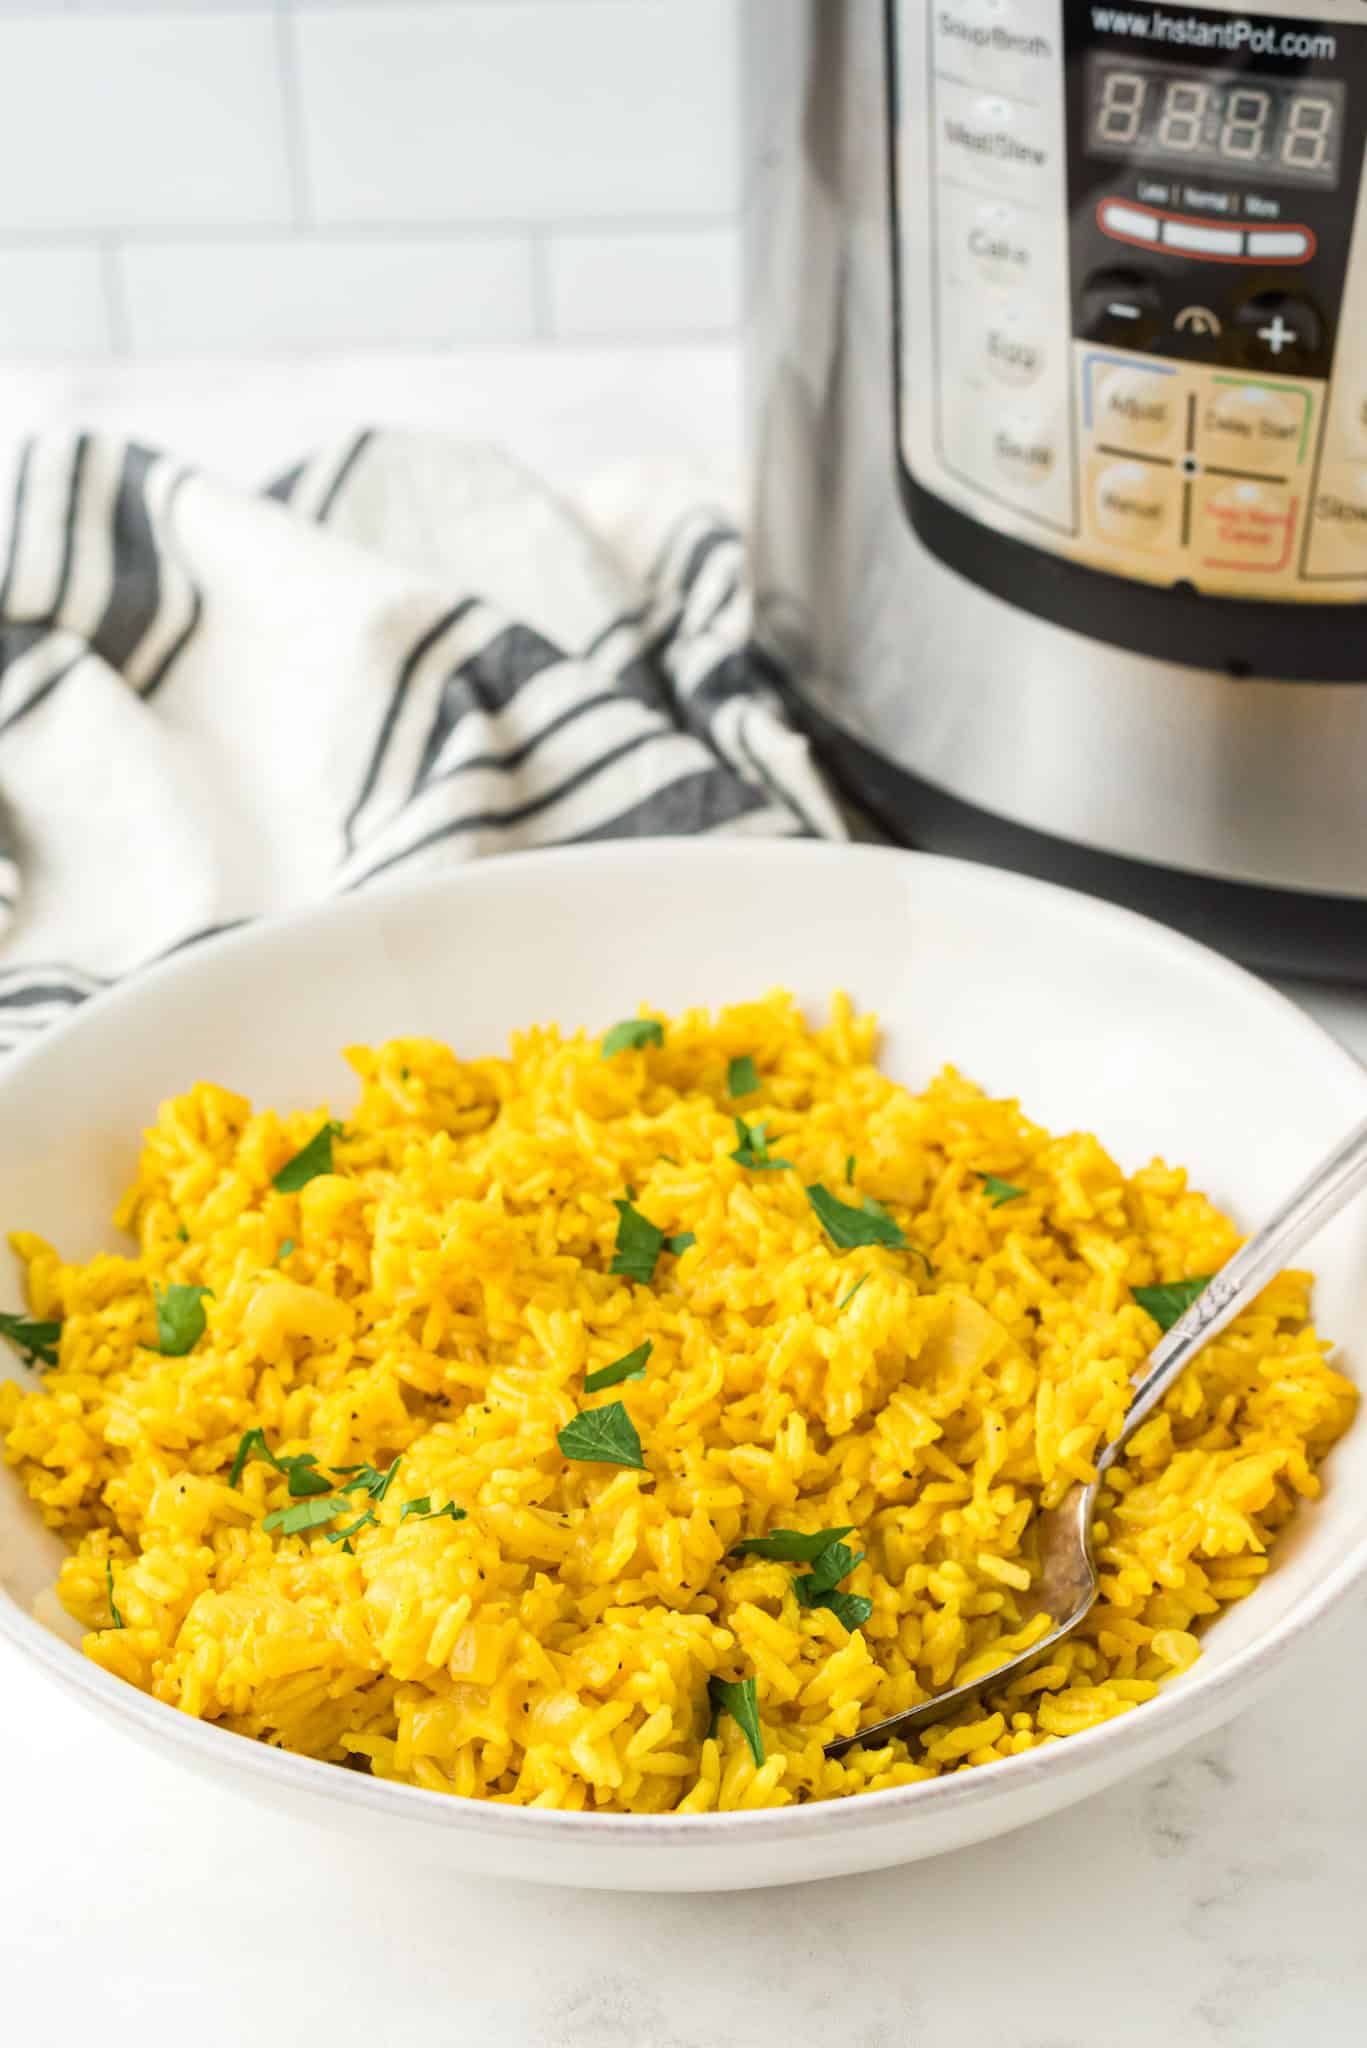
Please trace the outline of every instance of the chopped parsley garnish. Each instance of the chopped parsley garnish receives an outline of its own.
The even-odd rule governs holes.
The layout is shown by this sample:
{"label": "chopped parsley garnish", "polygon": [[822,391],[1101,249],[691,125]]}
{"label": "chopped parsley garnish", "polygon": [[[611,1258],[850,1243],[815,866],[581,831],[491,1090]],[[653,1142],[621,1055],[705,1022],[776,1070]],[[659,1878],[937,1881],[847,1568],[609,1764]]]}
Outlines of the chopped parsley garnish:
{"label": "chopped parsley garnish", "polygon": [[727,1091],[729,1096],[737,1099],[755,1092],[760,1088],[760,1078],[752,1056],[745,1054],[730,1059],[727,1072]]}
{"label": "chopped parsley garnish", "polygon": [[458,1521],[466,1518],[466,1511],[456,1506],[455,1501],[449,1501],[440,1509],[432,1510],[430,1496],[423,1496],[404,1503],[401,1508],[399,1520],[400,1525],[411,1517],[417,1519],[439,1519],[445,1517]]}
{"label": "chopped parsley garnish", "polygon": [[286,1259],[292,1254],[296,1247],[295,1240],[291,1237],[287,1237],[281,1243],[275,1261],[277,1267],[281,1266]]}
{"label": "chopped parsley garnish", "polygon": [[264,1432],[258,1427],[245,1432],[239,1441],[229,1476],[229,1487],[236,1488],[239,1484],[243,1470],[251,1457],[258,1456],[278,1468],[277,1461],[267,1444]]}
{"label": "chopped parsley garnish", "polygon": [[261,1526],[266,1532],[278,1528],[285,1535],[299,1534],[320,1527],[336,1518],[344,1503],[336,1496],[330,1495],[326,1498],[307,1499],[274,1511],[265,1517]]}
{"label": "chopped parsley garnish", "polygon": [[853,1184],[855,1174],[856,1156],[852,1154],[847,1156],[845,1164],[845,1179],[847,1184]]}
{"label": "chopped parsley garnish", "polygon": [[584,1390],[590,1393],[599,1391],[628,1380],[644,1379],[646,1366],[653,1349],[652,1340],[646,1340],[642,1344],[612,1363],[586,1375],[584,1382]]}
{"label": "chopped parsley garnish", "polygon": [[106,1580],[108,1603],[114,1629],[121,1630],[125,1628],[125,1622],[115,1601],[112,1567],[112,1560],[106,1558]]}
{"label": "chopped parsley garnish", "polygon": [[975,1175],[983,1182],[983,1191],[990,1204],[994,1208],[1024,1196],[1025,1190],[989,1173],[979,1172]]}
{"label": "chopped parsley garnish", "polygon": [[177,1233],[178,1240],[182,1243],[189,1243],[189,1234],[183,1225],[178,1228]]}
{"label": "chopped parsley garnish", "polygon": [[836,1314],[842,1313],[851,1303],[870,1276],[865,1272],[836,1305]]}
{"label": "chopped parsley garnish", "polygon": [[610,1028],[602,1039],[602,1057],[607,1059],[624,1050],[642,1048],[648,1045],[662,1048],[664,1041],[664,1028],[658,1020],[646,1018],[623,1020]]}
{"label": "chopped parsley garnish", "polygon": [[[377,1518],[371,1509],[367,1508],[361,1515],[343,1529],[325,1531],[325,1537],[328,1542],[349,1545],[349,1539],[366,1526],[377,1526]],[[341,1502],[335,1502],[334,1513],[340,1511]],[[349,1548],[347,1554],[355,1554]]]}
{"label": "chopped parsley garnish", "polygon": [[0,1313],[0,1336],[6,1339],[20,1351],[26,1364],[40,1363],[50,1365],[56,1364],[61,1325],[59,1321],[37,1321],[16,1313]]}
{"label": "chopped parsley garnish", "polygon": [[317,1459],[311,1452],[291,1457],[276,1457],[273,1461],[279,1470],[287,1474],[289,1495],[293,1498],[319,1496],[333,1491],[333,1482],[321,1471],[317,1469]]}
{"label": "chopped parsley garnish", "polygon": [[557,1434],[557,1441],[564,1457],[575,1461],[608,1463],[642,1470],[646,1469],[639,1436],[624,1405],[619,1401],[576,1414]]}
{"label": "chopped parsley garnish", "polygon": [[202,1299],[213,1292],[205,1287],[173,1283],[164,1290],[155,1286],[158,1347],[163,1356],[182,1357],[188,1354],[203,1335],[207,1325]]}
{"label": "chopped parsley garnish", "polygon": [[767,1535],[745,1539],[733,1546],[732,1555],[753,1555],[772,1560],[791,1562],[814,1563],[843,1537],[853,1532],[854,1525],[845,1525],[808,1533],[782,1528],[771,1530]]}
{"label": "chopped parsley garnish", "polygon": [[908,1242],[902,1230],[890,1216],[876,1204],[870,1209],[867,1197],[863,1207],[857,1209],[838,1200],[820,1183],[806,1187],[807,1197],[820,1222],[835,1245],[841,1250],[875,1244],[898,1250],[908,1249]]}
{"label": "chopped parsley garnish", "polygon": [[642,1285],[650,1285],[661,1250],[678,1256],[696,1241],[694,1232],[686,1232],[668,1236],[634,1207],[628,1190],[628,1199],[614,1201],[619,1215],[614,1257],[609,1268],[612,1273],[624,1275]]}
{"label": "chopped parsley garnish", "polygon": [[1209,1283],[1211,1275],[1204,1275],[1177,1282],[1144,1287],[1131,1287],[1132,1297],[1153,1319],[1163,1332],[1167,1332],[1192,1305]]}
{"label": "chopped parsley garnish", "polygon": [[738,1143],[737,1149],[730,1154],[731,1158],[743,1167],[757,1171],[791,1169],[793,1162],[770,1154],[765,1134],[767,1126],[763,1121],[750,1128],[738,1116],[734,1120]]}
{"label": "chopped parsley garnish", "polygon": [[757,1767],[764,1765],[765,1753],[758,1711],[755,1677],[736,1682],[727,1682],[715,1676],[709,1679],[708,1688],[711,1716],[708,1732],[709,1738],[714,1737],[722,1714],[728,1714],[741,1729]]}
{"label": "chopped parsley garnish", "polygon": [[821,1607],[833,1612],[850,1633],[863,1626],[873,1612],[872,1602],[864,1597],[837,1591],[838,1584],[862,1561],[865,1553],[854,1553],[843,1542],[836,1540],[829,1543],[812,1561],[812,1571],[793,1580],[793,1590],[801,1605],[808,1608]]}
{"label": "chopped parsley garnish", "polygon": [[372,1464],[332,1468],[335,1472],[343,1477],[345,1482],[338,1490],[343,1496],[362,1491],[377,1503],[384,1500],[397,1472],[402,1454],[398,1454],[383,1473]]}
{"label": "chopped parsley garnish", "polygon": [[280,1192],[291,1193],[298,1191],[317,1176],[334,1173],[333,1140],[343,1134],[343,1125],[329,1118],[304,1147],[289,1159],[274,1176],[272,1185]]}

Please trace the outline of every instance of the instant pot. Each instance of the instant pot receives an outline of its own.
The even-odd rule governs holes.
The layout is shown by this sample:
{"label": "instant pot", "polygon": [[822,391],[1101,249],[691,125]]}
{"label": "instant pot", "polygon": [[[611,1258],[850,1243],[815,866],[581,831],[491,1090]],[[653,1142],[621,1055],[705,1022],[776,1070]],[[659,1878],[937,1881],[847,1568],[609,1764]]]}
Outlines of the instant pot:
{"label": "instant pot", "polygon": [[1367,5],[1361,0],[1186,6],[1160,0],[746,0],[748,366],[756,491],[753,526],[758,628],[844,787],[893,837],[1046,875],[1148,910],[1268,968],[1367,981],[1367,208],[1361,190],[1367,118]]}

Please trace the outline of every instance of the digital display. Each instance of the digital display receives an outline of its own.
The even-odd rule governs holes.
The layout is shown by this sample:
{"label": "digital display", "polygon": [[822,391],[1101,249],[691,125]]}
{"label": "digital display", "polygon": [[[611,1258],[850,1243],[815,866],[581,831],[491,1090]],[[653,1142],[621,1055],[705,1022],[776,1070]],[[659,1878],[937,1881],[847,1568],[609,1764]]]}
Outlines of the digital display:
{"label": "digital display", "polygon": [[1109,56],[1093,55],[1088,84],[1088,147],[1093,154],[1164,166],[1184,165],[1331,187],[1338,182],[1346,87],[1341,82],[1256,75],[1239,76]]}

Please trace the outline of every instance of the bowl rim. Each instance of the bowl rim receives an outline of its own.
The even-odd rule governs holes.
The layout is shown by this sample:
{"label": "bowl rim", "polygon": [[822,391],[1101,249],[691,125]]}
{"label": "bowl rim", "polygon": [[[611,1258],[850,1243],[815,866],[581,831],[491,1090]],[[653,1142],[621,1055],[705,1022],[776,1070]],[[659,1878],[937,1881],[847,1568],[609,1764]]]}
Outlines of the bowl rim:
{"label": "bowl rim", "polygon": [[[175,1743],[207,1765],[229,1767],[281,1791],[318,1795],[439,1828],[498,1832],[502,1839],[638,1847],[653,1842],[694,1849],[739,1834],[754,1842],[828,1838],[851,1829],[880,1830],[916,1812],[946,1814],[971,1806],[989,1806],[1047,1777],[1053,1784],[1080,1776],[1117,1746],[1158,1753],[1176,1747],[1183,1723],[1215,1724],[1233,1712],[1238,1692],[1278,1664],[1367,1572],[1367,1531],[1296,1606],[1265,1636],[1244,1646],[1221,1665],[1187,1672],[1136,1713],[1126,1713],[1058,1742],[967,1770],[848,1797],[775,1808],[693,1814],[621,1814],[512,1806],[379,1779],[257,1741],[182,1712],[99,1668],[0,1589],[0,1634],[64,1685],[137,1727],[154,1743]],[[574,869],[689,861],[723,866],[811,861],[898,864],[940,874],[957,888],[1041,902],[1082,927],[1124,931],[1131,941],[1216,981],[1295,1029],[1363,1110],[1367,1110],[1367,1068],[1288,996],[1204,944],[1139,912],[1034,877],[952,857],[881,845],[803,840],[651,838],[508,853],[365,891],[367,903],[455,896],[546,866],[561,883]],[[86,1000],[73,1015],[0,1066],[0,1115],[7,1092],[37,1068],[168,981],[192,978],[202,966],[300,928],[352,916],[358,898],[347,893],[246,922],[155,960]]]}

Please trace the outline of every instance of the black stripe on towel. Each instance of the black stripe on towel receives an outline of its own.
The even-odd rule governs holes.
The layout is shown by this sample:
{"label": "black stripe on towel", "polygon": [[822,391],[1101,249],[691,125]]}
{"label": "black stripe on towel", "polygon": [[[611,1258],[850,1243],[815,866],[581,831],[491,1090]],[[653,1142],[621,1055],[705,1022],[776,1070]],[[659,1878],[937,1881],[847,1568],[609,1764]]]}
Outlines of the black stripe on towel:
{"label": "black stripe on towel", "polygon": [[18,556],[28,487],[34,452],[33,439],[24,441],[17,471],[11,515],[10,541],[3,576],[0,580],[0,620],[5,617]]}
{"label": "black stripe on towel", "polygon": [[574,836],[573,844],[620,838],[686,835],[714,830],[766,807],[766,799],[736,776],[719,767],[708,767],[683,776],[619,814]]}
{"label": "black stripe on towel", "polygon": [[113,508],[111,532],[112,584],[108,602],[90,641],[94,650],[114,671],[121,671],[157,617],[161,593],[159,550],[151,522],[146,496],[149,474],[156,458],[150,449],[131,443],[125,452]]}
{"label": "black stripe on towel", "polygon": [[[203,615],[204,603],[201,590],[182,565],[181,572],[190,591],[190,610],[186,623],[149,677],[140,685],[138,694],[144,701],[153,697],[165,681],[173,666],[195,634]],[[175,479],[167,495],[163,516],[169,540],[175,502],[191,473],[184,469]]]}
{"label": "black stripe on towel", "polygon": [[474,710],[493,714],[505,710],[529,681],[564,659],[561,651],[528,626],[515,623],[496,632],[492,638],[445,677],[413,780],[412,795],[424,788],[451,733]]}
{"label": "black stripe on towel", "polygon": [[392,738],[418,666],[429,651],[452,626],[473,609],[477,600],[467,596],[438,617],[422,634],[404,659],[375,739],[362,783],[344,822],[344,843],[348,852],[354,850],[356,823],[378,781]]}
{"label": "black stripe on towel", "polygon": [[351,480],[357,464],[373,438],[373,430],[364,428],[356,437],[343,459],[314,516],[320,525],[326,522],[346,484]]}

